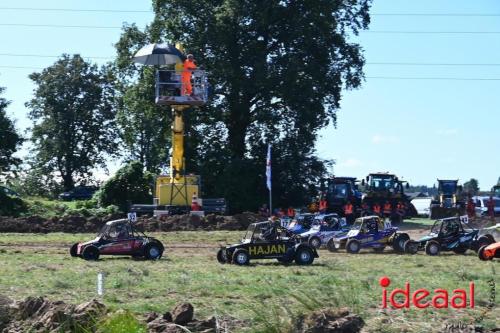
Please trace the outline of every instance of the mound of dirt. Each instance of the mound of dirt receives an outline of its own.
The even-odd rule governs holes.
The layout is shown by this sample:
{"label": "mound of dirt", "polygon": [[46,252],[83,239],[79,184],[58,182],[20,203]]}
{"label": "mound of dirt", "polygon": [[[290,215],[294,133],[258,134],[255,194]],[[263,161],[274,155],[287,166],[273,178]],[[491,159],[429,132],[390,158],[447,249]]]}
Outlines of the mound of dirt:
{"label": "mound of dirt", "polygon": [[[183,231],[206,230],[245,230],[249,224],[262,220],[261,216],[248,212],[231,216],[209,215],[202,217],[194,215],[179,215],[171,216],[160,219],[153,217],[141,216],[137,222],[137,227],[141,230],[149,232],[160,231]],[[92,217],[88,218],[80,216],[73,216],[55,217],[48,219],[36,216],[18,218],[6,217],[0,217],[0,232],[37,233],[62,232],[71,233],[95,233],[108,221],[124,217],[120,215],[110,215],[103,218]]]}
{"label": "mound of dirt", "polygon": [[61,332],[74,331],[84,329],[90,331],[95,331],[97,322],[107,311],[105,306],[97,300],[93,300],[76,306],[67,304],[61,301],[50,301],[42,297],[29,297],[23,301],[17,303],[13,302],[9,303],[7,308],[4,309],[8,315],[2,322],[2,332]]}
{"label": "mound of dirt", "polygon": [[297,324],[297,332],[306,333],[358,333],[364,325],[363,319],[359,316],[355,314],[351,314],[348,309],[344,308],[338,309],[327,308],[325,309],[317,310],[300,319]]}

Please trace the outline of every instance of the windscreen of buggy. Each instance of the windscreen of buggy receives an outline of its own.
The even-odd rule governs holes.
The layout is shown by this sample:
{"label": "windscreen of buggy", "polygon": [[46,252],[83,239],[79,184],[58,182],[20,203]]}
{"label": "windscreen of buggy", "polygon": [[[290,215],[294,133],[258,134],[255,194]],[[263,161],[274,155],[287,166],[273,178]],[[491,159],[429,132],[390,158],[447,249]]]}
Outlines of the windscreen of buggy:
{"label": "windscreen of buggy", "polygon": [[351,230],[360,230],[362,226],[363,222],[363,219],[356,219],[352,227],[351,226]]}
{"label": "windscreen of buggy", "polygon": [[243,241],[249,241],[251,240],[256,226],[255,224],[250,224],[243,238]]}
{"label": "windscreen of buggy", "polygon": [[109,229],[109,225],[107,225],[105,224],[100,230],[97,235],[97,236],[106,235],[107,235]]}
{"label": "windscreen of buggy", "polygon": [[439,234],[440,230],[441,230],[442,222],[443,221],[436,221],[431,229],[431,233],[435,234]]}

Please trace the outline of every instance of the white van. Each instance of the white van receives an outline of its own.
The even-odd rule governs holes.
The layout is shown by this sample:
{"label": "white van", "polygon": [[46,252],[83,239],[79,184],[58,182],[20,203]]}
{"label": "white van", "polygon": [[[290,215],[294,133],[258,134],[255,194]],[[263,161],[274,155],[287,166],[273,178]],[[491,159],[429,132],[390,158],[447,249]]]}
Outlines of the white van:
{"label": "white van", "polygon": [[419,216],[423,216],[428,217],[430,216],[430,207],[432,199],[433,198],[427,197],[423,197],[425,198],[415,198],[411,200],[411,202],[414,206],[416,209]]}

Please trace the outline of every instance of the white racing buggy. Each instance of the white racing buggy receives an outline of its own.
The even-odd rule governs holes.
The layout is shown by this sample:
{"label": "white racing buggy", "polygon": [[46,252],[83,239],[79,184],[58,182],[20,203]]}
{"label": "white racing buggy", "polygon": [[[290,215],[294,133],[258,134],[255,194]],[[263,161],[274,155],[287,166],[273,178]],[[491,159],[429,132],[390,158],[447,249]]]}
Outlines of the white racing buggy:
{"label": "white racing buggy", "polygon": [[333,213],[334,214],[321,214],[316,216],[311,229],[305,232],[300,234],[301,241],[308,244],[312,247],[318,249],[323,245],[327,246],[326,245],[329,240],[334,237],[340,237],[346,235],[350,228],[347,224],[345,218],[340,218],[337,214]]}

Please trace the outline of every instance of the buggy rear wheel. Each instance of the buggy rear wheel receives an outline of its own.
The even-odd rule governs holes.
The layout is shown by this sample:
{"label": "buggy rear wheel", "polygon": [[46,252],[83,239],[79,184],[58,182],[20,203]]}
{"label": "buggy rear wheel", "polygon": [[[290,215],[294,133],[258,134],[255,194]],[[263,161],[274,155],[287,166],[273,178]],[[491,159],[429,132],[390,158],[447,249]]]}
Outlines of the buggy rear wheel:
{"label": "buggy rear wheel", "polygon": [[71,257],[75,257],[79,256],[77,254],[78,243],[76,243],[72,245],[70,249],[70,253]]}
{"label": "buggy rear wheel", "polygon": [[227,262],[227,257],[225,249],[221,248],[217,253],[217,258],[218,262],[222,264],[226,264]]}
{"label": "buggy rear wheel", "polygon": [[239,249],[235,251],[232,258],[233,263],[234,263],[238,265],[245,265],[249,264],[249,260],[250,260],[248,252],[244,249]]}
{"label": "buggy rear wheel", "polygon": [[295,260],[296,264],[301,265],[309,265],[313,263],[314,259],[313,253],[310,248],[303,247],[299,247],[299,248],[296,252],[295,256]]}
{"label": "buggy rear wheel", "polygon": [[488,245],[486,245],[479,248],[478,253],[478,255],[479,259],[485,261],[494,259],[492,257],[490,258],[486,257],[484,251],[485,253],[485,250],[487,246]]}
{"label": "buggy rear wheel", "polygon": [[91,245],[84,248],[82,255],[83,259],[88,260],[92,260],[97,261],[99,258],[100,252],[99,254],[99,249],[96,247]]}
{"label": "buggy rear wheel", "polygon": [[418,252],[419,244],[418,242],[410,240],[407,240],[404,244],[404,252],[412,255],[417,253]]}
{"label": "buggy rear wheel", "polygon": [[319,238],[320,237],[314,236],[310,238],[308,242],[310,246],[316,249],[319,249],[321,246],[321,239]]}
{"label": "buggy rear wheel", "polygon": [[346,245],[346,249],[348,253],[355,254],[359,252],[361,248],[361,244],[358,240],[354,239],[349,239],[351,240],[348,240]]}
{"label": "buggy rear wheel", "polygon": [[149,260],[157,260],[161,258],[163,251],[161,247],[157,244],[153,243],[151,243],[147,245],[144,250],[144,257]]}
{"label": "buggy rear wheel", "polygon": [[392,246],[395,251],[399,253],[404,253],[404,248],[405,242],[409,240],[410,238],[408,234],[404,233],[399,233],[395,235],[394,236],[392,243]]}
{"label": "buggy rear wheel", "polygon": [[439,242],[432,240],[431,240],[427,242],[425,248],[426,254],[431,256],[435,256],[439,255],[441,247]]}

